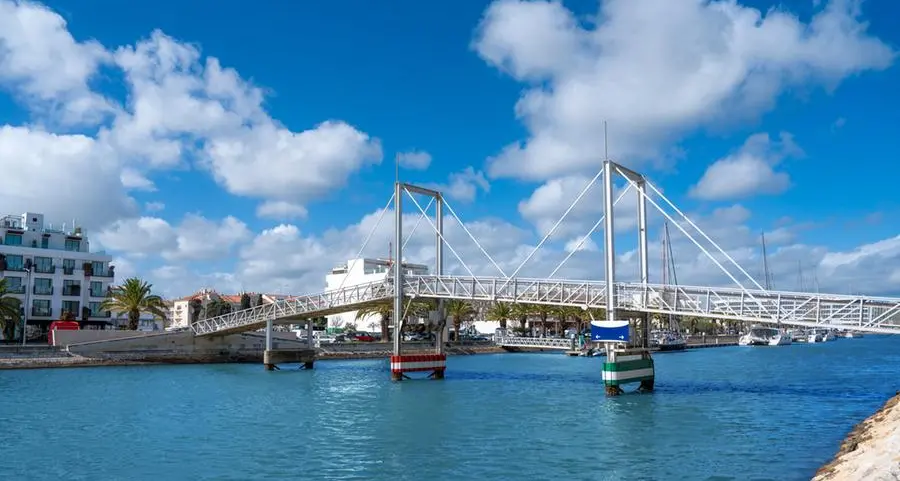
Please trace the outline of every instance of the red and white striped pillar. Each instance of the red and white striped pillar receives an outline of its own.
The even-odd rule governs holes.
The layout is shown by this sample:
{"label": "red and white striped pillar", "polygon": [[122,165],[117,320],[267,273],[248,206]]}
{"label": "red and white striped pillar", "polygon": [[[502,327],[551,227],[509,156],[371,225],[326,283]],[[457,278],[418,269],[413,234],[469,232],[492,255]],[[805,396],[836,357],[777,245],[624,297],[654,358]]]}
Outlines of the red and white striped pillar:
{"label": "red and white striped pillar", "polygon": [[399,380],[405,377],[405,373],[414,372],[432,372],[431,378],[439,379],[443,379],[446,368],[446,354],[411,354],[391,355],[390,360],[392,379]]}

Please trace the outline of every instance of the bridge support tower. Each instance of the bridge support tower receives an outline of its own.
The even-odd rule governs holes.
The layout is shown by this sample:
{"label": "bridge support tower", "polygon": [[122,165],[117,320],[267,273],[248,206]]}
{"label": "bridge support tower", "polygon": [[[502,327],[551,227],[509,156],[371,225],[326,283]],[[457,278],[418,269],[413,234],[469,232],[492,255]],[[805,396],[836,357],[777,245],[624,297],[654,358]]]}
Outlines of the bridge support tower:
{"label": "bridge support tower", "polygon": [[397,381],[409,378],[406,373],[415,372],[430,372],[429,377],[433,379],[443,379],[446,368],[446,354],[444,350],[444,329],[446,322],[443,306],[443,300],[438,300],[436,310],[430,313],[429,320],[437,323],[438,331],[435,336],[435,347],[433,352],[402,353],[402,329],[409,306],[404,307],[403,236],[402,222],[403,208],[403,195],[415,193],[432,197],[436,203],[435,223],[434,228],[436,235],[435,275],[439,276],[443,275],[443,198],[440,192],[400,182],[399,178],[395,183],[394,202],[395,226],[393,248],[394,261],[392,268],[394,291],[392,316],[393,320],[393,352],[390,359],[391,379]]}
{"label": "bridge support tower", "polygon": [[273,346],[273,322],[270,318],[266,323],[266,342],[263,359],[265,370],[270,371],[279,370],[278,364],[293,363],[301,363],[305,369],[312,369],[316,356],[316,352],[312,335],[312,321],[307,319],[307,335],[308,342],[307,347],[300,347],[275,349]]}
{"label": "bridge support tower", "polygon": [[[606,307],[607,321],[611,322],[617,321],[615,277],[615,243],[613,193],[614,175],[619,174],[636,184],[638,192],[638,209],[639,249],[642,291],[642,305],[647,306],[649,274],[646,193],[646,182],[643,176],[607,159],[604,163],[604,190],[605,222],[604,231],[606,282]],[[614,396],[623,393],[621,386],[626,384],[639,383],[638,391],[649,392],[654,389],[655,373],[654,363],[649,350],[650,317],[644,314],[638,322],[642,322],[641,335],[627,343],[606,342],[607,358],[602,367],[602,377],[607,395]]]}

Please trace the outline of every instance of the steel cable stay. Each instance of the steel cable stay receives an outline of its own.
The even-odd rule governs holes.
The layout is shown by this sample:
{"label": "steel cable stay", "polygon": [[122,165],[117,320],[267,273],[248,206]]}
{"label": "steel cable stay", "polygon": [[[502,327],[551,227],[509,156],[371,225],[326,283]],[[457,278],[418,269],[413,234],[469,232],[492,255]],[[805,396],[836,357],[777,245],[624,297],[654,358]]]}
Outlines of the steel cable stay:
{"label": "steel cable stay", "polygon": [[457,222],[479,249],[499,272],[504,278],[508,278],[504,271],[487,252],[480,243],[469,230],[446,199],[443,199],[444,204],[450,213]]}
{"label": "steel cable stay", "polygon": [[[652,205],[690,240],[724,273],[748,296],[759,305],[759,307],[769,315],[772,315],[768,308],[762,301],[758,299],[735,278],[714,256],[677,222],[672,217],[669,213],[662,209],[658,203],[653,200],[651,196],[640,192],[640,188],[636,190]],[[661,193],[645,180],[646,184],[661,197],[665,198]],[[637,187],[636,182],[628,177],[623,175],[629,183]],[[763,288],[759,290],[766,292]],[[699,227],[695,227],[699,232]],[[688,219],[689,222],[693,223]]]}
{"label": "steel cable stay", "polygon": [[[554,269],[547,278],[551,280],[558,271],[584,244],[596,230],[605,219],[605,212],[599,219],[581,239],[575,247]],[[614,201],[613,206],[615,207],[619,202],[627,193],[632,188],[632,184],[627,184],[625,188],[621,191],[619,195]]]}
{"label": "steel cable stay", "polygon": [[[428,222],[432,229],[446,245],[451,252],[477,284],[481,285],[476,276],[468,266],[461,258],[451,244],[447,241],[442,233],[436,227],[429,217],[425,216],[425,220]],[[418,201],[415,198],[408,190],[404,188],[404,191],[421,213],[425,213]],[[402,288],[402,286],[397,286],[394,288]],[[398,260],[398,262],[402,262],[402,260]]]}
{"label": "steel cable stay", "polygon": [[378,218],[375,224],[370,231],[358,253],[347,267],[347,272],[338,287],[335,291],[340,291],[349,277],[349,273],[361,257],[364,250],[367,246],[379,226],[383,220],[384,216],[390,207],[391,204],[394,200],[395,195],[392,193],[386,205],[382,208]]}
{"label": "steel cable stay", "polygon": [[434,202],[435,198],[433,196],[426,205],[422,213],[420,213],[412,229],[408,235],[406,240],[402,243],[402,249],[405,249],[406,246],[410,241],[421,223],[422,218],[427,215],[426,213]]}
{"label": "steel cable stay", "polygon": [[549,238],[577,204],[593,185],[599,177],[603,176],[603,170],[600,170],[587,184],[576,197],[570,205],[542,239],[526,257],[500,287],[501,290],[505,288],[513,278],[514,279],[523,266],[527,263]]}

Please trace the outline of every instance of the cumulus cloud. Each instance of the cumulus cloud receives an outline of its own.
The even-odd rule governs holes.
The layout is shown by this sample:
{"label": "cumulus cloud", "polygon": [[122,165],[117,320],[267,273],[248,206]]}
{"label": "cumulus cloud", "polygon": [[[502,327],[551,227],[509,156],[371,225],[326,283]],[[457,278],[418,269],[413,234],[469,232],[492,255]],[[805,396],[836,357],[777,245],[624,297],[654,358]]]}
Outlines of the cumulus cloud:
{"label": "cumulus cloud", "polygon": [[431,163],[432,159],[431,155],[427,152],[421,151],[412,151],[408,152],[402,152],[397,154],[397,160],[402,168],[413,170],[426,170]]}
{"label": "cumulus cloud", "polygon": [[737,152],[718,160],[710,165],[700,180],[690,191],[690,195],[705,200],[731,200],[743,198],[758,194],[767,194],[771,195],[783,193],[790,187],[791,182],[788,173],[775,170],[779,163],[786,158],[802,155],[802,151],[793,140],[789,133],[782,132],[778,140],[772,140],[767,133],[756,134],[750,137]]}
{"label": "cumulus cloud", "polygon": [[764,12],[732,2],[687,0],[609,0],[601,3],[600,11],[581,22],[562,2],[509,0],[496,0],[486,9],[472,47],[486,62],[529,86],[514,109],[530,133],[528,140],[509,145],[490,161],[490,175],[541,180],[595,170],[604,152],[603,121],[609,121],[610,153],[616,158],[634,165],[660,160],[674,140],[692,129],[753,117],[770,109],[778,95],[792,86],[821,85],[831,89],[848,76],[859,72],[888,68],[896,55],[886,44],[868,34],[856,1],[834,0],[819,9],[807,24],[781,8]]}

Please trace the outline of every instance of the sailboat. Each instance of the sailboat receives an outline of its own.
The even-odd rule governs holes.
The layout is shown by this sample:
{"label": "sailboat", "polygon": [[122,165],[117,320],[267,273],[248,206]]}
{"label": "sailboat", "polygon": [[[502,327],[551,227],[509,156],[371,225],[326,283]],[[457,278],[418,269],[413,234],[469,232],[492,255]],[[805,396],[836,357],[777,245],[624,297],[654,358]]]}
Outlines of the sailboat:
{"label": "sailboat", "polygon": [[[659,351],[678,351],[686,349],[686,341],[680,332],[680,326],[674,315],[668,314],[668,329],[654,332],[651,338],[651,346],[658,348]],[[677,286],[677,278],[675,274],[675,266],[673,253],[669,236],[668,224],[664,223],[664,236],[662,246],[662,283],[669,286],[669,280],[670,274],[674,285]]]}
{"label": "sailboat", "polygon": [[[788,345],[792,344],[793,338],[793,333],[783,330],[779,322],[777,327],[755,325],[751,327],[749,332],[739,338],[738,344],[742,346],[775,346]],[[771,289],[770,275],[768,267],[765,237],[761,234],[765,282],[765,290]]]}

